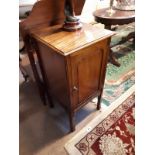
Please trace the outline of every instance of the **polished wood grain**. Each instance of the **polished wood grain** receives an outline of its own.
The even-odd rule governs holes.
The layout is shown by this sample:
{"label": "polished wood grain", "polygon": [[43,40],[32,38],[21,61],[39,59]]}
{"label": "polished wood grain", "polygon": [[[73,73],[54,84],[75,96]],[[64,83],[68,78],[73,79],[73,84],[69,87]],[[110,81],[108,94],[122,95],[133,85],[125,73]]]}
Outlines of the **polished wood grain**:
{"label": "polished wood grain", "polygon": [[76,101],[74,106],[77,108],[81,105],[88,99],[95,94],[98,94],[100,91],[100,81],[102,70],[102,63],[106,57],[105,54],[107,54],[106,49],[103,49],[106,47],[107,43],[106,41],[100,41],[93,45],[91,45],[88,47],[84,49],[79,51],[79,53],[71,54],[71,66],[73,71],[71,76],[72,76],[73,88],[74,96],[75,94]]}
{"label": "polished wood grain", "polygon": [[[104,26],[96,27],[94,25],[94,27],[88,24],[83,24],[83,29],[75,32],[69,32],[61,30],[62,26],[52,27],[42,31],[42,32],[36,32],[32,34],[35,37],[39,40],[58,52],[63,55],[67,55],[72,53],[80,49],[81,48],[89,46],[91,44],[101,40],[109,36],[111,36],[111,31],[106,30],[105,31]],[[37,33],[37,35],[35,34]],[[114,33],[113,34],[114,36]]]}
{"label": "polished wood grain", "polygon": [[95,18],[95,21],[99,22],[106,25],[106,26],[117,25],[117,24],[120,25],[127,24],[135,21],[135,11],[124,11],[115,9],[111,10],[114,12],[110,13],[109,10],[110,12],[109,8],[105,8],[97,10],[93,13],[93,14]]}
{"label": "polished wood grain", "polygon": [[40,56],[40,61],[44,63],[41,64],[43,64],[45,79],[43,80],[45,80],[47,84],[47,88],[50,93],[52,97],[56,98],[59,102],[65,106],[68,106],[69,100],[68,96],[69,96],[67,88],[67,80],[65,64],[65,59],[64,57],[42,43],[40,43],[39,42],[38,47],[39,52],[38,50],[37,52]]}
{"label": "polished wood grain", "polygon": [[116,33],[104,29],[104,27],[95,27],[91,25],[84,24],[83,30],[77,32],[66,32],[61,29],[61,25],[57,25],[53,27],[49,27],[41,30],[32,32],[33,40],[37,54],[42,65],[43,75],[48,91],[53,99],[58,101],[66,110],[68,114],[70,123],[70,130],[73,131],[75,130],[75,112],[90,101],[95,97],[98,97],[97,109],[100,109],[100,104],[104,83],[106,68],[109,53],[109,49],[110,37]]}

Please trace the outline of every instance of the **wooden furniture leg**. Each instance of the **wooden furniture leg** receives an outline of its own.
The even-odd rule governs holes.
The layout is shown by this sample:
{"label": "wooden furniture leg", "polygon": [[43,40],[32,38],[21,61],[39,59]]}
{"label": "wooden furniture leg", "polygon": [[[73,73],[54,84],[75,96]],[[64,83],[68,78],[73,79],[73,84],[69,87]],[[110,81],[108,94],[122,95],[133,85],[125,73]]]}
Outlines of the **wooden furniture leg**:
{"label": "wooden furniture leg", "polygon": [[55,107],[54,106],[52,99],[52,97],[50,95],[48,88],[47,80],[45,72],[42,65],[42,60],[40,55],[38,51],[38,46],[36,44],[35,40],[31,38],[32,45],[36,52],[38,59],[38,61],[41,72],[43,80],[42,84],[43,82],[44,96],[46,96],[51,108]]}
{"label": "wooden furniture leg", "polygon": [[46,105],[46,101],[45,92],[43,86],[43,84],[42,84],[40,79],[39,76],[36,66],[35,61],[33,54],[33,53],[32,49],[28,46],[26,46],[26,49],[30,62],[34,75],[34,77],[36,81],[38,88],[40,96],[41,99],[44,105]]}
{"label": "wooden furniture leg", "polygon": [[98,96],[97,109],[98,110],[100,110],[101,106],[101,102],[102,92],[101,95]]}
{"label": "wooden furniture leg", "polygon": [[[114,65],[118,67],[120,67],[120,64],[114,55],[112,49],[110,49],[109,57],[109,61]],[[133,33],[128,34],[128,36],[123,38],[122,39],[118,44],[114,45],[115,46],[125,43],[127,41],[132,38],[135,39],[135,32],[131,32]],[[133,40],[133,44],[135,41],[136,40]],[[111,48],[112,48],[112,47],[111,46]]]}
{"label": "wooden furniture leg", "polygon": [[[110,47],[109,58],[109,62],[118,67],[120,67],[120,63],[119,63],[114,55],[112,50],[111,49]],[[111,25],[105,25],[105,29],[107,29],[111,30]]]}
{"label": "wooden furniture leg", "polygon": [[75,130],[75,113],[72,111],[70,111],[69,114],[69,118],[70,128],[70,132],[76,131]]}
{"label": "wooden furniture leg", "polygon": [[51,108],[55,107],[54,106],[52,99],[52,96],[51,98],[50,94],[48,90],[46,90],[47,96],[47,98],[49,102]]}
{"label": "wooden furniture leg", "polygon": [[114,55],[112,49],[110,49],[109,56],[109,62],[110,62],[114,65],[118,67],[120,67],[120,64]]}

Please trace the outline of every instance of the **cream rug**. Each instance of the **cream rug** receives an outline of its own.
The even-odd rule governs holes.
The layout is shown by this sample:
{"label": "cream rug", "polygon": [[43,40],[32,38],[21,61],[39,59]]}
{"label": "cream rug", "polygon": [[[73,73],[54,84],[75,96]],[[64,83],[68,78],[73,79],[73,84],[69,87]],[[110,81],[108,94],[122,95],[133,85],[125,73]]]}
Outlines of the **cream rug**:
{"label": "cream rug", "polygon": [[80,140],[92,130],[96,126],[102,121],[119,106],[131,95],[133,94],[135,90],[135,86],[134,85],[129,89],[121,96],[115,101],[110,105],[106,111],[105,110],[101,108],[100,113],[96,118],[95,118],[84,128],[76,135],[70,140],[65,144],[65,148],[68,154],[71,155],[81,155],[81,153],[75,146]]}

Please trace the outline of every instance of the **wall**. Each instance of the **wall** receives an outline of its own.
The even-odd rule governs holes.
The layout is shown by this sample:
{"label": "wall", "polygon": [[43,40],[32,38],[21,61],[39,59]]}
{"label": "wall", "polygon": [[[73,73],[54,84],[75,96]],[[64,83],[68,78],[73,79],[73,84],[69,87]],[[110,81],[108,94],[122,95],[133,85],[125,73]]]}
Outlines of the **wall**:
{"label": "wall", "polygon": [[80,19],[81,19],[82,22],[89,23],[94,23],[94,21],[93,12],[98,9],[104,8],[109,6],[109,1],[111,0],[86,0],[86,1],[83,8]]}

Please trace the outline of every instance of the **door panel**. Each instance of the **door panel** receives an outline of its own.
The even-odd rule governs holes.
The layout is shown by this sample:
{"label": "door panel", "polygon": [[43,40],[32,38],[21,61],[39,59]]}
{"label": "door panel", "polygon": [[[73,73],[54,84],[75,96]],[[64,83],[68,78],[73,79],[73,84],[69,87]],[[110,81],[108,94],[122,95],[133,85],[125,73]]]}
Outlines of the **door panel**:
{"label": "door panel", "polygon": [[78,79],[78,92],[79,102],[83,101],[83,100],[91,95],[96,91],[98,90],[99,84],[100,71],[102,55],[101,51],[98,50],[98,51],[84,59],[82,59],[77,66],[78,74],[77,73]]}
{"label": "door panel", "polygon": [[91,46],[88,48],[84,49],[77,54],[71,56],[71,60],[72,76],[72,81],[73,87],[72,85],[73,91],[73,95],[76,106],[75,107],[80,104],[84,101],[90,97],[99,90],[100,79],[101,75],[101,71],[103,55],[104,52],[102,47],[97,46]]}

